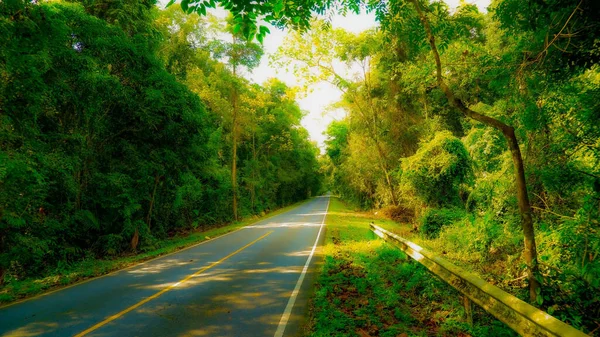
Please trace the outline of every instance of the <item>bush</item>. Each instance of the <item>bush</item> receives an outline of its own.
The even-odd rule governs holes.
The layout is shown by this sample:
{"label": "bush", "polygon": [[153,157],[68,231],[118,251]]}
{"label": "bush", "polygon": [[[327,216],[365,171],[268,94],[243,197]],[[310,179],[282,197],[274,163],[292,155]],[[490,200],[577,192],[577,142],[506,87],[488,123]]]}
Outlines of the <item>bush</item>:
{"label": "bush", "polygon": [[404,206],[395,206],[391,205],[381,209],[380,211],[383,217],[403,223],[411,223],[415,217],[415,211],[413,208]]}
{"label": "bush", "polygon": [[435,207],[454,206],[461,204],[459,193],[459,189],[462,184],[469,181],[472,176],[471,161],[469,154],[461,141],[446,131],[438,132],[432,140],[422,144],[416,154],[404,160],[402,165],[403,177],[413,188],[421,199],[427,204]]}
{"label": "bush", "polygon": [[463,218],[467,215],[465,211],[461,209],[454,208],[450,209],[428,209],[424,214],[421,219],[421,224],[419,228],[420,232],[424,235],[429,238],[433,238],[437,237],[441,229],[445,226],[453,223]]}

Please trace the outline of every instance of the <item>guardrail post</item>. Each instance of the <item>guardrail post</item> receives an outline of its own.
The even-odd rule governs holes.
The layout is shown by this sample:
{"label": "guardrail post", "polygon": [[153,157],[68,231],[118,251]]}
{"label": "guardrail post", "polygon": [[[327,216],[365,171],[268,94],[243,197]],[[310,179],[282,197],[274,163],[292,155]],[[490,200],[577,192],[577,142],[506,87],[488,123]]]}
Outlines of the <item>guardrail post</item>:
{"label": "guardrail post", "polygon": [[465,309],[465,313],[466,319],[469,325],[472,326],[473,326],[473,321],[472,304],[471,300],[466,296],[462,296],[463,300],[463,304]]}

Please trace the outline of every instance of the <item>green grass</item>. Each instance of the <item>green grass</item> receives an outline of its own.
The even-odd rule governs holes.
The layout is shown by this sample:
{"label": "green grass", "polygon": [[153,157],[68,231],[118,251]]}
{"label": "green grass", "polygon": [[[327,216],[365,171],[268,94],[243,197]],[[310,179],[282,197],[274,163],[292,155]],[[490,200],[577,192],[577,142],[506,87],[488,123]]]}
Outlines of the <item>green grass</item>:
{"label": "green grass", "polygon": [[190,246],[233,231],[256,222],[288,211],[308,201],[307,200],[279,209],[262,217],[254,217],[206,231],[193,232],[187,235],[177,235],[160,243],[161,247],[154,250],[134,255],[118,257],[113,259],[89,259],[59,268],[39,278],[31,278],[20,280],[12,280],[0,289],[0,304],[7,304],[14,301],[37,295],[91,278],[100,276],[164,255],[169,254]]}
{"label": "green grass", "polygon": [[318,277],[315,292],[311,301],[311,310],[308,324],[305,328],[305,336],[475,336],[517,336],[514,332],[479,308],[473,308],[475,325],[467,324],[459,293],[431,274],[421,265],[411,260],[400,250],[376,238],[369,230],[369,222],[375,221],[379,224],[392,225],[392,221],[373,219],[371,215],[352,211],[338,199],[332,198],[326,221],[327,226],[323,251],[324,259],[322,269]]}
{"label": "green grass", "polygon": [[[461,237],[457,238],[456,243],[449,242],[443,238],[439,237],[435,238],[427,238],[418,231],[414,229],[412,225],[404,223],[398,223],[387,219],[377,218],[374,223],[385,229],[417,244],[433,252],[438,252],[439,255],[460,267],[478,275],[487,281],[494,284],[494,276],[485,272],[483,261],[480,254],[462,249],[465,238]],[[506,271],[506,266],[503,266],[503,271]]]}

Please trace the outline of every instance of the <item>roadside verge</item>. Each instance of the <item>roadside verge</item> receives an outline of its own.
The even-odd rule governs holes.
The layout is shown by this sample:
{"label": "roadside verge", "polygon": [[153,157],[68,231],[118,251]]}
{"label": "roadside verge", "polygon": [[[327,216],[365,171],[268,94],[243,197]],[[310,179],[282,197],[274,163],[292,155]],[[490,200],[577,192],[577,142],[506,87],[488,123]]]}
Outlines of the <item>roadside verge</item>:
{"label": "roadside verge", "polygon": [[308,323],[303,330],[305,336],[403,336],[516,336],[515,332],[479,308],[473,308],[473,325],[468,319],[459,293],[439,279],[429,273],[427,269],[411,260],[400,250],[380,240],[370,230],[369,225],[372,221],[385,222],[366,213],[354,212],[338,199],[332,197],[329,212],[326,219],[327,229],[324,240],[322,269],[318,271],[314,294],[311,299]]}
{"label": "roadside verge", "polygon": [[204,231],[199,231],[183,236],[176,236],[162,242],[162,248],[134,255],[124,256],[113,259],[90,259],[78,262],[55,270],[44,277],[27,279],[10,282],[0,289],[0,308],[54,292],[129,268],[190,248],[233,232],[245,227],[289,211],[312,200],[308,199],[303,201],[281,208],[258,218],[254,217],[238,222]]}

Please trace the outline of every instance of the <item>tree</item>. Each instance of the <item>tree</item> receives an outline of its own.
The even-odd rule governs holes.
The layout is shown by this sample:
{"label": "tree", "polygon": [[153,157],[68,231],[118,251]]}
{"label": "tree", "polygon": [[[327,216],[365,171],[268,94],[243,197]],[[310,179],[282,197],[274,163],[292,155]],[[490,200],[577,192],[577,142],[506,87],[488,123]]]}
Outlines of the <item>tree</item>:
{"label": "tree", "polygon": [[[258,45],[240,38],[239,34],[234,31],[234,28],[230,24],[227,29],[232,36],[233,41],[231,43],[219,41],[213,41],[211,47],[214,57],[218,59],[226,59],[232,69],[234,80],[238,75],[238,68],[242,66],[250,70],[258,66],[263,53],[262,48]],[[233,87],[231,96],[232,108],[232,160],[231,169],[232,191],[233,203],[232,203],[234,219],[238,221],[238,208],[237,163],[238,157],[237,153],[240,124],[239,126],[239,92],[237,81],[232,82]]]}
{"label": "tree", "polygon": [[502,132],[506,139],[511,152],[515,168],[515,174],[517,189],[518,202],[522,218],[522,226],[525,239],[525,258],[528,268],[528,276],[530,287],[530,301],[535,301],[540,294],[539,270],[537,258],[533,220],[525,176],[525,172],[519,143],[516,137],[514,128],[497,119],[492,118],[479,113],[467,107],[463,101],[456,97],[453,91],[447,84],[443,76],[441,59],[429,21],[422,8],[422,4],[417,0],[409,0],[417,12],[422,23],[433,54],[436,66],[436,77],[437,83],[451,104],[458,109],[466,116],[473,119],[495,128]]}
{"label": "tree", "polygon": [[[191,172],[202,177],[198,164],[210,157],[207,141],[210,126],[206,112],[198,97],[167,72],[145,42],[137,43],[119,28],[86,13],[79,4],[28,4],[15,12],[3,12],[2,29],[10,39],[3,40],[1,63],[8,66],[2,69],[2,132],[0,136],[5,167],[0,200],[4,200],[2,225],[9,224],[3,231],[2,269],[17,277],[39,273],[61,261],[75,261],[89,254],[114,255],[128,249],[136,250],[151,248],[157,237],[164,235],[193,211],[175,214],[171,208],[174,198],[174,187],[187,183],[182,177]],[[23,191],[23,198],[17,200],[9,196],[14,187]],[[24,177],[16,171],[32,172],[29,178]],[[7,82],[16,86],[8,90]]]}
{"label": "tree", "polygon": [[[443,77],[441,59],[429,20],[419,0],[408,0],[413,6],[423,26],[424,33],[433,54],[436,66],[436,78],[437,84],[447,98],[451,105],[458,109],[466,116],[497,129],[503,134],[507,141],[514,162],[518,202],[522,220],[522,226],[525,238],[525,258],[528,268],[530,288],[530,300],[534,301],[540,294],[540,288],[537,256],[532,214],[527,188],[521,152],[514,128],[499,120],[479,113],[467,107],[463,101],[456,96]],[[393,11],[399,7],[394,3],[390,3],[389,7],[380,4],[375,6],[381,16],[387,16],[390,12],[394,15]],[[259,4],[256,4],[247,9],[252,13],[258,11],[263,14],[273,12],[272,7]],[[330,2],[325,1],[320,3],[309,2],[305,4],[307,9],[322,6],[331,6]],[[354,10],[360,8],[360,2],[354,2],[348,7]],[[267,17],[267,21],[274,20],[279,13],[274,13],[274,16]],[[303,19],[307,20],[311,17],[311,13],[304,13]],[[250,15],[248,19],[252,22],[256,19]],[[253,37],[253,33],[248,31],[247,37]],[[330,73],[337,79],[336,74],[329,69]],[[237,6],[228,8],[238,10]],[[308,27],[307,21],[303,27]],[[439,5],[433,4],[434,8]],[[296,21],[301,22],[299,17]],[[319,64],[315,66],[322,68]]]}
{"label": "tree", "polygon": [[[109,257],[157,249],[168,236],[231,221],[231,177],[228,136],[232,134],[232,91],[236,88],[238,105],[237,130],[241,181],[246,182],[246,170],[257,176],[257,199],[251,209],[249,199],[240,191],[240,208],[245,216],[300,200],[320,189],[315,147],[299,124],[302,115],[290,90],[281,84],[264,87],[250,84],[208,53],[213,22],[198,16],[186,16],[175,8],[158,13],[156,8],[142,4],[129,14],[122,10],[130,5],[95,1],[84,3],[42,3],[10,1],[0,3],[0,30],[5,39],[0,40],[0,281],[10,281],[33,276],[43,276],[83,259]],[[256,135],[256,149],[270,149],[245,170],[251,134]],[[238,63],[249,62],[247,55],[232,54]],[[152,41],[147,40],[149,30],[161,36]]]}
{"label": "tree", "polygon": [[[329,82],[344,94],[344,101],[336,106],[351,112],[352,120],[356,120],[362,127],[364,137],[368,138],[369,142],[377,153],[376,160],[383,175],[389,199],[393,205],[397,205],[398,201],[394,179],[391,172],[392,168],[398,157],[390,149],[382,139],[385,132],[385,107],[378,103],[376,83],[373,78],[378,76],[372,71],[373,65],[372,58],[381,47],[376,31],[368,31],[356,36],[339,29],[331,30],[321,22],[315,22],[311,31],[302,34],[296,32],[287,37],[282,47],[280,47],[276,56],[276,62],[281,66],[294,65],[295,74],[305,82],[305,87],[323,81]],[[359,73],[353,77],[343,73],[356,69]],[[306,44],[312,45],[311,49],[304,48]]]}

